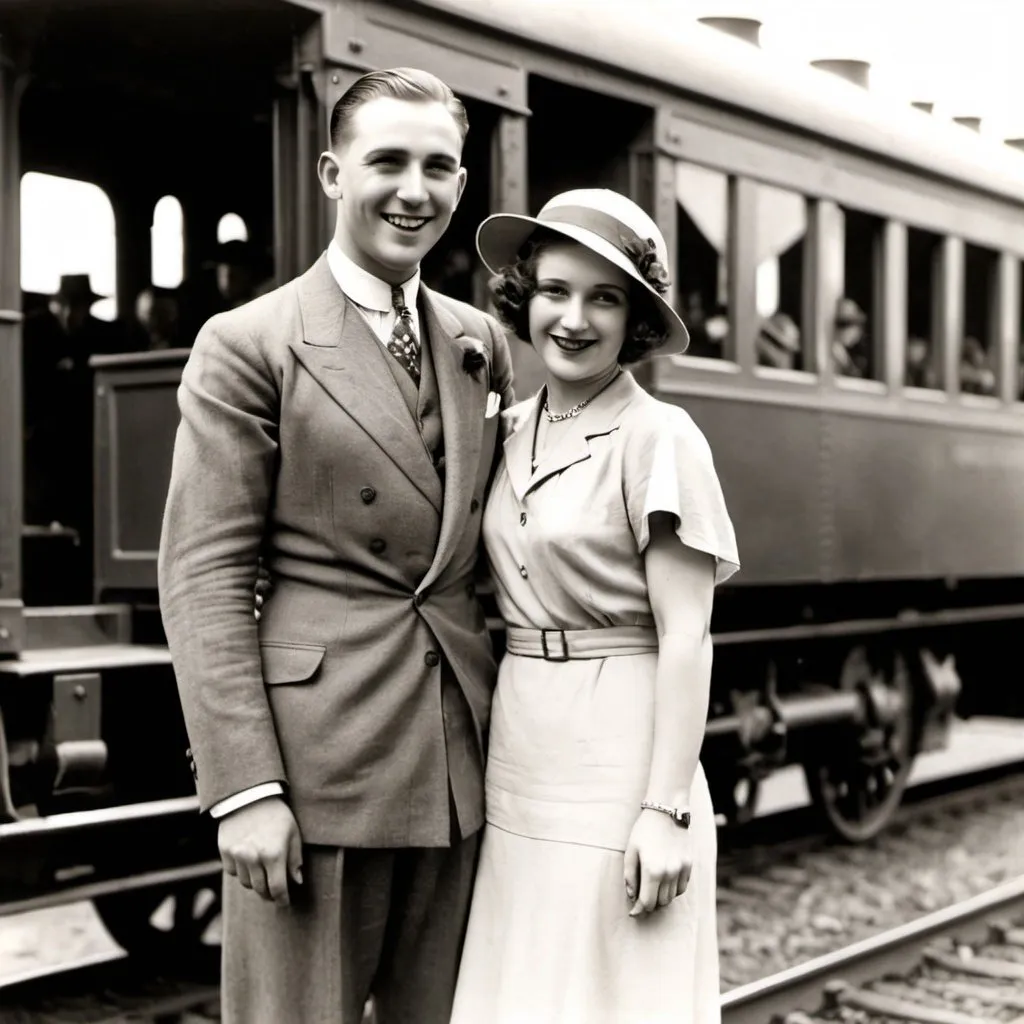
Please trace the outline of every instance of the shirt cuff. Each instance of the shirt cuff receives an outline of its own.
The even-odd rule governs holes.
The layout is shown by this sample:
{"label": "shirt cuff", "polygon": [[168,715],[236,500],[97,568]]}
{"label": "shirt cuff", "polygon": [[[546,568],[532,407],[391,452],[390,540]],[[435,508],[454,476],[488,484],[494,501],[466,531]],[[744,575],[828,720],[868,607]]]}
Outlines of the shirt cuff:
{"label": "shirt cuff", "polygon": [[250,788],[235,794],[213,805],[209,812],[211,816],[216,819],[224,816],[249,804],[268,797],[283,795],[284,791],[283,786],[277,782],[268,782]]}

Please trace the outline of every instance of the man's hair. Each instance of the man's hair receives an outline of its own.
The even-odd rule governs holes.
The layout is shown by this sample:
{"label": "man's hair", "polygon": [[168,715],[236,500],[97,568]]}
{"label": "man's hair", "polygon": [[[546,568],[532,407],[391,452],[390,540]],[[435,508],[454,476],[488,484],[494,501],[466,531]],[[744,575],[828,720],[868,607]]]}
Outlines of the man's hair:
{"label": "man's hair", "polygon": [[383,97],[420,103],[438,102],[444,105],[456,124],[464,141],[469,129],[468,117],[464,106],[448,85],[431,73],[413,68],[397,68],[370,72],[353,83],[337,101],[332,112],[330,124],[331,147],[335,149],[344,142],[356,110],[370,101]]}

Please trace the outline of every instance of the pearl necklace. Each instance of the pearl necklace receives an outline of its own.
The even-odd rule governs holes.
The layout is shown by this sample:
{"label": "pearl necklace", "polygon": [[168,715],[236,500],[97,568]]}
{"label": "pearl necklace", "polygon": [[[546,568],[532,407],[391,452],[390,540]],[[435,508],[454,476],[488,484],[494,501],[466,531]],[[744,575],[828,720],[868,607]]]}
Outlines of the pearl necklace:
{"label": "pearl necklace", "polygon": [[586,407],[615,381],[622,371],[621,367],[616,374],[597,392],[593,395],[575,405],[565,412],[557,414],[552,413],[549,408],[547,393],[544,397],[543,411],[549,423],[560,422],[574,418]]}

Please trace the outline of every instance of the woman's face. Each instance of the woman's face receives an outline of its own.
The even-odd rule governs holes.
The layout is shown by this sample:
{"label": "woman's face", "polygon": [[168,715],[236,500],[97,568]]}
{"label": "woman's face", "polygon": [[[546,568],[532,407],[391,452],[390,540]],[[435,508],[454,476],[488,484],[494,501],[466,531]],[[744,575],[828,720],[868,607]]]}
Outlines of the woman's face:
{"label": "woman's face", "polygon": [[536,261],[536,291],[529,303],[529,324],[530,340],[551,375],[567,383],[581,383],[601,379],[618,361],[619,353],[625,340],[629,308],[630,278],[626,273],[583,246],[568,241],[545,245]]}

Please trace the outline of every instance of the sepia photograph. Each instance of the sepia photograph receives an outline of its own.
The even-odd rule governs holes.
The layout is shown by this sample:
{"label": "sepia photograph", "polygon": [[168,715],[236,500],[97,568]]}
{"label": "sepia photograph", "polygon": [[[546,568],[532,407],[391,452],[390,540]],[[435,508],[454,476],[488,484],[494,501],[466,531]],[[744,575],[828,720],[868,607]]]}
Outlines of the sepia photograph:
{"label": "sepia photograph", "polygon": [[0,0],[0,1024],[1024,1024],[1024,682],[1012,665],[1024,613],[1024,2],[1000,0]]}

